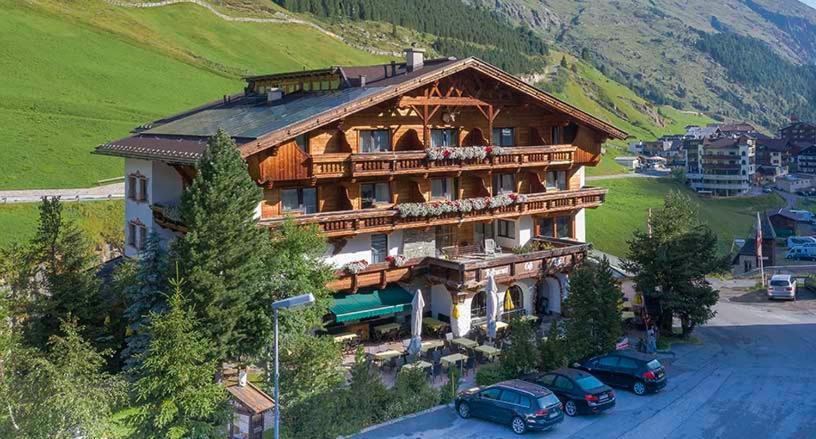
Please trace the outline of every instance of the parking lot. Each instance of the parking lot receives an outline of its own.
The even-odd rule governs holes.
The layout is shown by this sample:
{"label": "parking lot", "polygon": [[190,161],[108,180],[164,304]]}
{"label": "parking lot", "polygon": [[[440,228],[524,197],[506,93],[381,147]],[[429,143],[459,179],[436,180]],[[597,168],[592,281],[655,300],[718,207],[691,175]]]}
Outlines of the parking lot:
{"label": "parking lot", "polygon": [[[549,432],[528,433],[525,437],[538,438],[782,438],[816,438],[816,400],[811,395],[816,387],[816,376],[813,372],[816,361],[816,295],[805,291],[797,302],[771,302],[751,291],[746,282],[743,286],[723,285],[722,298],[717,307],[718,315],[710,324],[696,331],[703,345],[674,345],[676,357],[665,360],[670,381],[667,389],[657,394],[640,397],[624,390],[617,390],[618,401],[615,409],[600,415],[568,418]],[[386,438],[509,438],[515,436],[507,426],[471,419],[461,420],[450,407],[357,435],[361,439]]]}

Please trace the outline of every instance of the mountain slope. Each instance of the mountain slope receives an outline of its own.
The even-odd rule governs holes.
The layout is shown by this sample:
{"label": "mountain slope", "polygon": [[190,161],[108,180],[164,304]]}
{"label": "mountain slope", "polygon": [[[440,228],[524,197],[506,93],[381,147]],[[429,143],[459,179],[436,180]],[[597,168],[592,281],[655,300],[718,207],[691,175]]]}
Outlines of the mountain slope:
{"label": "mountain slope", "polygon": [[[465,0],[496,10],[516,21],[530,26],[574,54],[583,53],[610,76],[657,104],[669,103],[677,107],[695,108],[723,119],[748,118],[770,129],[781,125],[792,110],[786,102],[778,100],[770,84],[766,83],[759,87],[732,77],[725,66],[698,48],[696,44],[701,35],[728,32],[756,39],[772,49],[772,55],[762,60],[763,65],[782,63],[812,64],[816,59],[816,11],[795,0],[684,0],[595,0],[589,1],[555,0]],[[810,116],[815,114],[816,100],[811,89],[791,90],[809,102]]]}
{"label": "mountain slope", "polygon": [[126,135],[132,128],[147,121],[210,101],[241,90],[241,74],[321,67],[333,64],[353,64],[377,62],[386,59],[356,49],[304,25],[240,23],[225,22],[200,6],[185,4],[152,9],[125,9],[96,0],[60,1],[5,1],[0,16],[0,78],[0,149],[4,152],[0,165],[0,189],[87,186],[101,179],[122,175],[121,160],[90,155],[92,148],[102,142]]}

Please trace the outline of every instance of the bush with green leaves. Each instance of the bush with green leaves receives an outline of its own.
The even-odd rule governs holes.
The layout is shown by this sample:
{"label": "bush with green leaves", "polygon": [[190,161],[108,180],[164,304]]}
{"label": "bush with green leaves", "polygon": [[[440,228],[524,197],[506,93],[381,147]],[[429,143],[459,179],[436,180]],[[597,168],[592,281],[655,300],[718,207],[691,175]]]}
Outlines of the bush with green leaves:
{"label": "bush with green leaves", "polygon": [[394,388],[389,392],[391,393],[388,407],[385,414],[387,419],[391,419],[409,414],[426,410],[438,404],[440,400],[440,392],[430,386],[426,372],[418,369],[401,369],[397,375]]}
{"label": "bush with green leaves", "polygon": [[477,385],[482,386],[488,386],[512,378],[512,376],[507,374],[506,370],[500,362],[494,362],[482,366],[477,370],[475,380]]}
{"label": "bush with green leaves", "polygon": [[539,358],[538,367],[540,371],[548,371],[560,368],[566,366],[568,362],[567,357],[567,350],[559,329],[558,322],[553,319],[545,341],[544,339],[539,341]]}
{"label": "bush with green leaves", "polygon": [[538,355],[538,349],[536,345],[536,338],[533,323],[530,321],[519,319],[512,319],[509,327],[510,335],[510,345],[502,349],[501,364],[507,376],[514,377],[518,377],[536,370]]}

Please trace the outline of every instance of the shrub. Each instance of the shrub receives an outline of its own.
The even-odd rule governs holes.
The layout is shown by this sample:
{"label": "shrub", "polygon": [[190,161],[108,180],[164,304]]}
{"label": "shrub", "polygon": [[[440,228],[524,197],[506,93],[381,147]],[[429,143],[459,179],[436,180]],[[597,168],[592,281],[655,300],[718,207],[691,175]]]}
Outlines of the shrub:
{"label": "shrub", "polygon": [[475,381],[478,386],[488,386],[511,378],[513,377],[507,374],[505,369],[501,363],[496,362],[496,363],[487,364],[479,368],[476,374]]}
{"label": "shrub", "polygon": [[400,371],[397,376],[394,388],[390,392],[389,404],[386,410],[386,418],[390,419],[425,410],[430,408],[439,403],[440,399],[440,392],[430,386],[426,373],[421,370],[412,370],[406,369]]}
{"label": "shrub", "polygon": [[510,323],[510,346],[503,349],[501,363],[505,374],[511,377],[517,377],[535,370],[538,356],[538,350],[535,341],[535,335],[532,322],[519,319],[513,319]]}
{"label": "shrub", "polygon": [[538,366],[541,371],[547,371],[566,366],[568,362],[563,339],[561,338],[557,321],[552,321],[546,341],[542,340],[539,344],[539,361]]}
{"label": "shrub", "polygon": [[460,377],[460,370],[454,367],[451,367],[448,372],[448,376],[449,382],[444,386],[440,389],[441,393],[440,397],[440,401],[443,405],[449,403],[455,399],[457,395],[458,386],[458,382]]}

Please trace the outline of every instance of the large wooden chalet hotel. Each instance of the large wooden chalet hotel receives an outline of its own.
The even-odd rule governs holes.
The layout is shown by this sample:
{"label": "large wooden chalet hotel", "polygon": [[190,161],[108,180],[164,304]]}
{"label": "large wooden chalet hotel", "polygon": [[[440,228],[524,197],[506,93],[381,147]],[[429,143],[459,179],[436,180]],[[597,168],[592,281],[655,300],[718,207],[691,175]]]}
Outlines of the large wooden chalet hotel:
{"label": "large wooden chalet hotel", "polygon": [[300,223],[318,225],[330,242],[324,258],[338,270],[329,287],[336,292],[329,328],[332,332],[353,333],[363,339],[375,336],[376,328],[394,328],[409,321],[413,294],[422,293],[426,309],[421,310],[429,322],[447,324],[455,336],[463,336],[486,320],[486,274],[492,269],[499,287],[499,304],[505,304],[504,294],[510,294],[514,309],[503,314],[560,312],[570,271],[586,257],[589,246],[585,242],[585,209],[601,206],[607,190],[585,186],[584,167],[598,165],[604,140],[626,138],[626,133],[476,58],[426,60],[422,50],[407,49],[405,62],[370,66],[340,67],[248,77],[243,93],[141,127],[130,137],[97,147],[97,153],[124,157],[127,183],[126,222],[127,256],[137,256],[148,232],[155,230],[168,241],[184,231],[172,213],[192,175],[208,139],[221,127],[235,139],[264,198],[257,210],[259,227],[276,227],[288,216]]}

